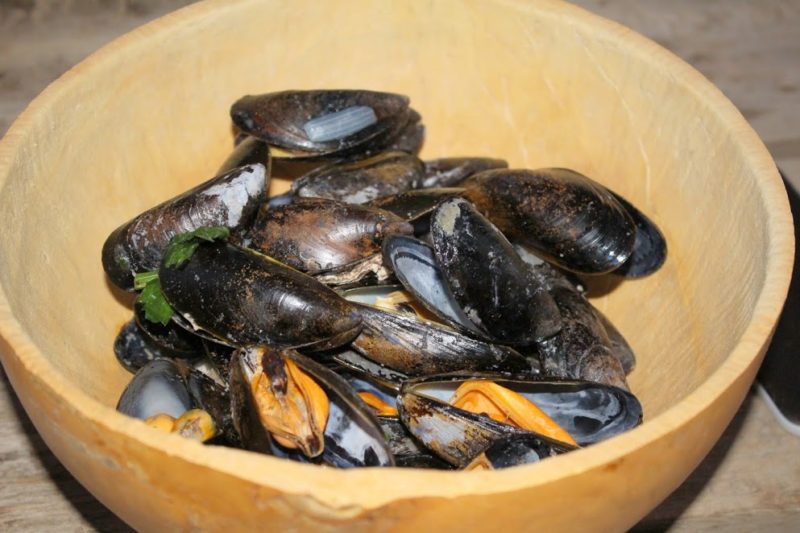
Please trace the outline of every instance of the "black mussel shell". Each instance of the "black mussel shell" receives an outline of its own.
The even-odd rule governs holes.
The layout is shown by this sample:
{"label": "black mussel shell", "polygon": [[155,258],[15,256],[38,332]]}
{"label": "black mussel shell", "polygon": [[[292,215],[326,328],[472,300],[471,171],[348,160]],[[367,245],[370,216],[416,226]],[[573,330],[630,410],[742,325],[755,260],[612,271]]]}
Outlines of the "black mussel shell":
{"label": "black mussel shell", "polygon": [[621,364],[626,375],[630,374],[636,368],[636,357],[632,348],[622,334],[610,320],[598,309],[594,308],[595,313],[597,314],[606,331],[610,344],[610,348]]}
{"label": "black mussel shell", "polygon": [[535,434],[518,434],[498,439],[476,457],[466,466],[466,470],[480,468],[493,470],[534,463],[551,456],[556,455],[550,441],[545,441]]}
{"label": "black mussel shell", "polygon": [[199,246],[192,256],[180,267],[162,266],[158,273],[164,295],[173,308],[193,325],[234,346],[243,346],[266,343],[276,346],[314,346],[322,349],[344,344],[354,337],[360,329],[360,317],[355,308],[330,289],[308,276],[255,252],[225,243],[214,243]]}
{"label": "black mussel shell", "polygon": [[270,175],[271,163],[270,153],[268,145],[259,139],[248,136],[236,145],[233,151],[223,163],[217,171],[217,175],[223,174],[240,167],[248,165],[261,164],[265,165],[267,177]]}
{"label": "black mussel shell", "polygon": [[[361,90],[312,90],[308,91],[286,91],[243,97],[234,103],[230,112],[234,124],[243,131],[268,143],[294,153],[318,156],[340,156],[363,150],[368,147],[374,150],[389,146],[409,121],[408,97],[396,94]],[[342,117],[341,128],[335,126],[325,131],[339,131],[332,136],[323,133],[318,137],[309,133],[312,127],[310,121],[317,123],[325,117]]]}
{"label": "black mussel shell", "polygon": [[429,232],[430,215],[438,204],[445,199],[458,196],[463,192],[463,188],[429,188],[412,190],[389,196],[377,198],[369,203],[369,205],[389,211],[397,215],[404,220],[413,223],[415,235],[421,235]]}
{"label": "black mussel shell", "polygon": [[550,168],[534,170],[489,170],[473,175],[462,184],[466,189],[465,196],[513,241],[532,247],[548,260],[565,269],[586,274],[603,274],[619,268],[632,253],[636,231],[633,220],[611,191],[583,175],[568,169]]}
{"label": "black mussel shell", "polygon": [[389,446],[395,459],[396,466],[401,467],[442,469],[449,470],[452,466],[432,453],[418,441],[411,434],[397,417],[379,416],[378,419]]}
{"label": "black mussel shell", "polygon": [[144,420],[152,416],[164,414],[177,418],[181,416],[184,412],[193,408],[193,403],[178,364],[168,359],[155,359],[138,370],[123,392],[117,404],[117,410],[127,415]]}
{"label": "black mussel shell", "polygon": [[425,176],[421,187],[428,188],[453,187],[458,185],[471,175],[482,171],[501,168],[509,168],[506,160],[478,157],[455,157],[451,158],[443,158],[425,161]]}
{"label": "black mussel shell", "polygon": [[383,152],[366,159],[336,163],[317,168],[295,180],[292,185],[292,191],[296,196],[328,198],[348,203],[359,204],[366,203],[379,197],[396,194],[418,187],[423,175],[423,163],[417,157],[404,152]]}
{"label": "black mussel shell", "polygon": [[294,194],[290,191],[277,195],[270,197],[267,201],[267,209],[274,209],[278,207],[290,204],[295,198]]}
{"label": "black mussel shell", "polygon": [[110,280],[119,287],[126,290],[133,290],[133,274],[141,272],[157,270],[164,252],[173,236],[207,226],[225,226],[233,230],[249,226],[266,195],[268,177],[264,165],[258,164],[239,168],[218,176],[176,197],[146,211],[113,231],[104,243],[102,251],[102,264]]}
{"label": "black mussel shell", "polygon": [[520,258],[503,234],[469,203],[459,197],[442,202],[433,213],[431,221],[431,233],[435,258],[453,296],[465,315],[482,331],[498,342],[525,345],[555,335],[561,328],[560,315],[554,301],[542,285],[530,273],[528,265]]}
{"label": "black mussel shell", "polygon": [[410,109],[408,122],[400,132],[385,149],[387,151],[400,151],[415,155],[419,154],[425,139],[425,127],[421,120],[421,116],[414,109]]}
{"label": "black mussel shell", "polygon": [[239,349],[234,352],[230,360],[228,388],[229,392],[231,420],[236,435],[236,439],[244,449],[266,454],[272,454],[273,441],[268,432],[261,422],[253,395],[250,381],[248,357],[252,355],[247,349]]}
{"label": "black mussel shell", "polygon": [[380,310],[370,306],[360,305],[359,309],[363,322],[363,329],[351,344],[354,349],[381,365],[410,376],[416,376],[463,370],[529,372],[529,364],[517,351],[505,346],[490,344],[465,336],[449,328],[431,322]]}
{"label": "black mussel shell", "polygon": [[127,370],[134,373],[151,361],[161,358],[168,358],[170,356],[152,343],[139,327],[135,319],[131,319],[122,327],[115,340],[113,349],[118,362]]}
{"label": "black mussel shell", "polygon": [[618,354],[608,335],[602,317],[586,298],[573,284],[570,280],[548,264],[544,263],[533,268],[534,275],[545,284],[556,303],[561,314],[562,328],[559,333],[549,338],[538,341],[536,346],[540,356],[543,374],[550,376],[594,381],[627,389],[626,375],[620,356],[625,358],[626,354]]}
{"label": "black mussel shell", "polygon": [[150,343],[158,347],[166,356],[187,359],[195,359],[205,354],[202,338],[171,321],[164,325],[159,322],[152,322],[145,317],[143,305],[137,301],[134,306],[134,316],[142,334],[146,336]]}
{"label": "black mussel shell", "polygon": [[481,339],[491,340],[491,336],[479,329],[467,316],[453,297],[444,278],[444,274],[436,262],[432,248],[420,240],[411,237],[395,235],[384,240],[383,251],[384,261],[391,267],[400,282],[410,292],[429,310],[443,321],[459,330]]}
{"label": "black mussel shell", "polygon": [[365,381],[373,382],[385,389],[389,389],[398,392],[403,381],[408,379],[407,375],[396,371],[381,365],[367,358],[353,350],[347,349],[338,351],[333,356],[333,360],[347,370],[352,373],[363,377]]}
{"label": "black mussel shell", "polygon": [[659,269],[666,259],[667,253],[667,245],[665,237],[656,224],[629,202],[615,193],[616,198],[632,218],[636,227],[636,235],[631,256],[617,269],[613,271],[613,274],[631,278],[637,278],[649,275]]}
{"label": "black mussel shell", "polygon": [[395,234],[410,234],[413,230],[412,226],[392,213],[377,208],[349,204],[322,198],[298,198],[290,204],[260,212],[250,232],[251,247],[296,269],[313,274],[345,266],[380,252],[384,236]]}
{"label": "black mussel shell", "polygon": [[230,394],[226,383],[221,383],[204,372],[196,368],[191,368],[187,370],[186,380],[187,388],[194,404],[208,413],[214,421],[218,434],[222,435],[224,441],[220,442],[234,447],[242,446],[237,432],[234,427],[231,406]]}

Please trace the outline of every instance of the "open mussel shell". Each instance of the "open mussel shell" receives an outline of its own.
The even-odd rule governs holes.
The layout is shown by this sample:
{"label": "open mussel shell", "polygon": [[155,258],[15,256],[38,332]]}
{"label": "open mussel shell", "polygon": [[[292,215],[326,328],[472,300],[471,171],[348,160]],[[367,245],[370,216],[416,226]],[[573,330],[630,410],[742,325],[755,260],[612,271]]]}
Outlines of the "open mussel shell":
{"label": "open mussel shell", "polygon": [[449,188],[436,188],[416,189],[389,196],[380,197],[368,202],[370,206],[377,207],[393,213],[414,225],[414,234],[421,235],[429,231],[430,216],[437,205],[445,199],[458,196],[462,193],[464,189],[453,187]]}
{"label": "open mussel shell", "polygon": [[214,443],[225,444],[235,447],[241,447],[239,435],[234,426],[231,408],[231,402],[227,382],[221,382],[213,377],[205,370],[201,368],[191,367],[186,373],[186,385],[194,404],[208,413],[214,421],[218,431],[224,440]]}
{"label": "open mussel shell", "polygon": [[383,366],[410,376],[416,376],[463,370],[530,372],[530,366],[524,357],[511,348],[484,342],[463,335],[445,326],[424,320],[378,309],[367,305],[358,305],[363,322],[363,329],[350,345],[360,353]]}
{"label": "open mussel shell", "polygon": [[327,198],[353,204],[363,204],[380,197],[399,193],[418,187],[423,175],[424,169],[422,161],[415,156],[404,152],[383,152],[365,159],[335,163],[317,168],[295,180],[292,185],[292,191],[296,196]]}
{"label": "open mussel shell", "polygon": [[666,240],[663,234],[655,223],[629,202],[615,193],[616,198],[632,218],[636,227],[636,235],[631,256],[617,269],[612,274],[632,278],[638,278],[652,274],[662,266],[667,256],[667,247]]}
{"label": "open mussel shell", "polygon": [[413,227],[395,214],[377,208],[350,204],[322,198],[298,198],[292,203],[260,212],[250,232],[251,247],[296,269],[312,274],[339,268],[361,260],[380,252],[384,236],[395,234],[412,234]]}
{"label": "open mussel shell", "polygon": [[163,414],[176,418],[180,417],[183,413],[193,408],[193,403],[178,364],[170,359],[156,359],[139,369],[122,393],[117,405],[117,410],[127,415],[144,420],[150,417]]}
{"label": "open mussel shell", "polygon": [[[467,375],[454,375],[452,376],[433,376],[406,381],[402,387],[398,402],[398,409],[400,420],[413,436],[427,448],[452,465],[461,468],[465,467],[477,456],[498,440],[517,435],[532,435],[540,440],[543,446],[549,447],[550,456],[572,450],[573,446],[540,436],[514,426],[497,422],[487,416],[475,414],[455,407],[447,403],[461,382],[467,379],[475,379]],[[506,387],[507,383],[492,379]],[[500,374],[492,377],[499,378]]]}
{"label": "open mussel shell", "polygon": [[321,349],[331,348],[346,343],[359,332],[361,319],[354,306],[314,279],[258,253],[226,243],[201,244],[187,262],[178,267],[161,266],[159,273],[161,287],[165,297],[172,307],[197,329],[202,329],[223,342],[238,346],[268,343],[275,346],[312,346]]}
{"label": "open mussel shell", "polygon": [[603,274],[617,269],[626,261],[633,251],[636,229],[633,220],[612,192],[585,176],[572,170],[560,168],[548,168],[535,170],[511,170],[501,169],[484,171],[470,177],[462,184],[466,189],[465,196],[502,231],[512,240],[532,247],[548,260],[565,269],[586,274]]}
{"label": "open mussel shell", "polygon": [[158,269],[164,252],[173,236],[207,226],[224,226],[235,231],[249,226],[255,216],[259,206],[265,200],[268,181],[265,165],[256,164],[238,168],[214,178],[182,194],[148,210],[114,230],[105,241],[102,251],[102,264],[110,280],[119,287],[126,290],[133,290],[133,274]]}
{"label": "open mussel shell", "polygon": [[330,402],[329,415],[324,434],[325,448],[322,458],[328,464],[342,468],[366,466],[394,466],[394,459],[377,419],[368,406],[357,395],[344,379],[331,370],[312,360],[296,352],[290,352],[286,355],[293,360],[301,368],[314,378],[327,394]]}
{"label": "open mussel shell", "polygon": [[476,326],[466,315],[451,293],[444,278],[444,274],[436,262],[432,248],[422,241],[411,237],[396,235],[388,238],[384,241],[383,250],[384,261],[389,264],[400,282],[410,292],[429,310],[444,322],[475,337],[485,340],[492,340],[491,336]]}
{"label": "open mussel shell", "polygon": [[270,176],[271,164],[271,160],[269,146],[261,140],[254,137],[247,136],[241,142],[237,143],[234,149],[217,171],[217,175],[226,173],[236,168],[248,165],[261,164],[265,166],[267,176]]}
{"label": "open mussel shell", "polygon": [[361,90],[311,90],[307,91],[285,91],[252,96],[244,96],[234,103],[230,112],[234,124],[243,131],[266,142],[270,145],[282,148],[291,153],[302,155],[337,157],[370,148],[377,149],[388,147],[409,121],[408,97],[396,94]]}
{"label": "open mussel shell", "polygon": [[610,339],[602,316],[568,278],[547,263],[533,267],[532,272],[548,289],[558,307],[561,317],[562,329],[555,335],[537,342],[536,348],[539,353],[543,374],[551,376],[593,381],[627,389],[626,374],[622,359],[629,359],[632,355],[627,344],[613,343]]}
{"label": "open mussel shell", "polygon": [[439,376],[431,376],[409,380],[403,385],[398,402],[401,411],[408,408],[410,398],[422,398],[440,404],[444,410],[454,410],[467,414],[472,414],[447,404],[458,387],[466,381],[490,381],[518,393],[533,403],[569,434],[581,447],[613,437],[639,425],[642,419],[642,408],[637,398],[629,392],[620,388],[593,382],[578,380],[560,380],[551,378],[522,376],[515,377],[499,374],[473,374],[459,373]]}
{"label": "open mussel shell", "polygon": [[557,455],[550,443],[533,434],[517,434],[501,438],[497,440],[470,461],[464,470],[474,470],[478,469],[493,470],[534,463],[538,462],[550,456]]}
{"label": "open mussel shell", "polygon": [[[317,461],[342,468],[361,466],[394,466],[394,460],[377,420],[368,407],[355,393],[344,379],[331,370],[303,355],[291,350],[280,352],[281,359],[290,359],[322,388],[329,400],[328,415],[323,434],[323,447]],[[231,380],[231,397],[234,425],[240,433],[242,442],[247,449],[303,461],[308,459],[296,451],[286,449],[274,442],[260,421],[250,382],[258,367],[264,350],[259,348],[238,350],[232,361]]]}
{"label": "open mussel shell", "polygon": [[436,263],[441,270],[455,301],[470,321],[486,335],[501,343],[527,345],[553,335],[561,329],[561,318],[555,303],[543,286],[530,273],[528,265],[518,256],[513,247],[499,230],[464,199],[454,198],[443,201],[434,211],[431,221],[431,235]]}
{"label": "open mussel shell", "polygon": [[452,157],[424,161],[425,175],[422,184],[423,188],[455,187],[471,175],[485,170],[501,168],[509,168],[506,160],[478,157]]}

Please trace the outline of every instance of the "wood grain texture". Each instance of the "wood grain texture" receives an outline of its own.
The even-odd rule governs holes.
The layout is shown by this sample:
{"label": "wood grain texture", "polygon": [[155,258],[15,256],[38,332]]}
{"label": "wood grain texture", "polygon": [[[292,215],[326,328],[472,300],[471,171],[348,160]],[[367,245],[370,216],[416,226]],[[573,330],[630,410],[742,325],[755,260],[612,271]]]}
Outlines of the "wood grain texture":
{"label": "wood grain texture", "polygon": [[[709,370],[707,369],[709,368],[697,370],[697,374],[688,376],[690,379],[696,380],[687,384],[679,385],[673,385],[675,389],[679,394],[682,387],[684,392],[692,388],[697,381],[702,379],[702,373]],[[517,152],[514,152],[514,157],[518,161],[523,160],[528,161],[528,158],[533,157],[530,153],[527,154],[523,152],[527,149],[525,143],[520,142],[514,149]],[[105,401],[108,402],[111,395],[111,393],[100,387],[92,394],[102,399],[105,398]],[[449,147],[452,143],[456,143],[458,139],[449,139],[445,138],[441,143],[440,149],[444,150]],[[719,522],[720,519],[721,521],[725,511],[724,508],[722,512],[719,516],[710,515],[708,524],[720,523]],[[656,397],[650,400],[652,408],[658,410],[659,408],[659,401]],[[611,306],[612,310],[614,305],[620,305],[624,301],[626,297],[620,296],[623,300],[619,300],[616,304],[614,301],[606,302],[607,305]],[[501,82],[498,86],[492,88],[498,89],[497,94],[503,95],[504,86]],[[652,383],[648,383],[647,379],[641,377],[642,381],[642,386],[652,386]],[[482,507],[478,502],[475,507],[477,509],[474,513],[478,515]],[[502,101],[497,103],[500,107],[494,111],[503,111],[503,105]],[[439,505],[431,503],[431,509],[435,510],[440,507]],[[737,318],[735,322],[746,321],[746,317],[740,317],[742,318]],[[75,376],[77,380],[86,379],[79,376]],[[602,77],[604,73],[598,72],[595,74]],[[141,199],[142,203],[146,202],[148,199]],[[646,346],[644,351],[648,352],[650,351]],[[713,363],[709,362],[709,366],[713,368]],[[441,506],[441,509],[445,511],[445,506]],[[506,87],[506,90],[510,91],[513,90]],[[511,96],[505,95],[506,98],[511,98]],[[713,338],[709,341],[704,342],[713,342]],[[176,168],[181,165],[175,164]],[[584,164],[591,164],[591,162],[588,163],[584,162]],[[590,159],[588,155],[586,159]],[[561,156],[564,157],[568,157],[568,153],[567,156]],[[445,135],[449,135],[446,132]],[[661,407],[663,408],[663,404]]]}

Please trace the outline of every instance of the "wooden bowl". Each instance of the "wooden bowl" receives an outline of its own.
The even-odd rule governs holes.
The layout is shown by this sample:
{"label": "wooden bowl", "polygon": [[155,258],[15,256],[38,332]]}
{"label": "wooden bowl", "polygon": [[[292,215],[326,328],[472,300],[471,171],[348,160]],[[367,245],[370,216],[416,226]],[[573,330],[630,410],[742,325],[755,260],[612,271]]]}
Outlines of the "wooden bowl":
{"label": "wooden bowl", "polygon": [[[732,104],[702,76],[662,48],[620,26],[562,3],[515,0],[414,2],[293,0],[289,1],[217,1],[191,6],[128,34],[81,63],[46,90],[15,123],[0,146],[0,328],[4,368],[35,426],[60,460],[97,498],[137,529],[248,530],[283,527],[433,530],[531,527],[547,531],[625,529],[636,522],[680,484],[713,445],[739,405],[758,367],[786,295],[793,256],[792,224],[785,192],[767,150]],[[646,423],[621,437],[538,464],[495,472],[458,473],[399,469],[344,471],[297,464],[242,451],[205,446],[160,433],[117,413],[113,406],[130,376],[114,359],[111,342],[131,311],[104,279],[99,250],[109,232],[128,218],[208,177],[232,148],[228,106],[240,96],[286,88],[356,87],[407,93],[429,129],[423,156],[478,155],[507,158],[514,167],[567,166],[594,177],[633,201],[664,228],[671,251],[665,267],[649,278],[621,283],[595,302],[629,338],[640,359],[629,383],[644,405]]]}

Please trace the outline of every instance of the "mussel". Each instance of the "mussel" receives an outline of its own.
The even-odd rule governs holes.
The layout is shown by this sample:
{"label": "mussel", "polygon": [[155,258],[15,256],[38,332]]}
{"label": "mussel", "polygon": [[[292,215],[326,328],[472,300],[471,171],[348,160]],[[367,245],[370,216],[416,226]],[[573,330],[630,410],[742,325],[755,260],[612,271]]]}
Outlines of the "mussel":
{"label": "mussel", "polygon": [[528,266],[521,260],[505,237],[467,201],[460,198],[452,198],[441,203],[431,217],[431,234],[436,262],[443,273],[451,293],[463,312],[475,326],[498,342],[510,344],[529,344],[553,335],[561,329],[560,315],[554,301],[542,285],[530,274]]}
{"label": "mussel", "polygon": [[527,377],[514,378],[500,374],[451,374],[413,379],[404,383],[398,401],[398,409],[405,426],[427,447],[452,464],[463,467],[498,440],[515,435],[534,435],[555,455],[575,448],[570,444],[471,412],[454,406],[449,403],[456,392],[465,382],[485,382],[499,385],[524,397],[540,409],[582,447],[611,437],[636,426],[641,422],[642,410],[638,401],[631,393],[618,388],[591,382]]}
{"label": "mussel", "polygon": [[263,344],[286,347],[293,346],[313,346],[321,349],[334,347],[345,343],[360,332],[361,320],[355,308],[331,290],[310,277],[253,251],[222,242],[201,245],[182,266],[170,267],[163,263],[158,273],[164,295],[173,308],[195,327],[208,333],[221,342],[236,346]]}
{"label": "mussel", "polygon": [[413,230],[410,224],[390,212],[365,206],[347,204],[322,198],[299,198],[289,204],[263,211],[259,215],[250,231],[251,247],[292,267],[310,274],[337,269],[379,253],[384,236],[395,234],[410,234]]}
{"label": "mussel", "polygon": [[[297,448],[308,458],[320,457],[324,463],[340,467],[367,466],[392,466],[394,460],[375,417],[364,403],[348,386],[346,381],[332,371],[292,350],[280,352],[266,347],[255,347],[239,350],[233,361],[231,384],[235,425],[240,432],[243,443],[250,449],[267,453],[281,452],[285,448]],[[287,456],[292,456],[291,452],[283,452]]]}
{"label": "mussel", "polygon": [[363,152],[368,149],[378,151],[387,148],[402,131],[409,121],[410,114],[408,97],[396,94],[361,90],[312,90],[308,91],[286,91],[243,97],[234,103],[230,111],[233,122],[241,130],[295,156],[340,157],[358,151]]}
{"label": "mussel", "polygon": [[422,178],[424,170],[422,161],[415,156],[404,152],[382,152],[374,156],[364,159],[331,164],[319,167],[302,176],[293,182],[292,191],[296,196],[327,198],[355,204],[363,204],[380,197],[399,193],[418,187]]}
{"label": "mussel", "polygon": [[259,163],[238,168],[214,178],[176,197],[146,211],[113,231],[104,243],[102,251],[102,262],[109,279],[121,289],[133,290],[133,277],[136,273],[157,270],[161,262],[162,256],[173,236],[207,226],[224,226],[233,230],[249,226],[256,214],[258,207],[265,198],[268,179],[265,166]]}
{"label": "mussel", "polygon": [[422,183],[423,188],[434,188],[453,187],[457,186],[471,175],[485,170],[501,168],[508,168],[508,164],[505,160],[479,157],[451,157],[424,161],[425,177]]}
{"label": "mussel", "polygon": [[613,193],[598,183],[572,169],[548,168],[535,170],[488,170],[473,175],[461,185],[467,189],[464,195],[510,239],[532,247],[549,261],[565,269],[586,274],[603,274],[619,268],[632,254],[636,232],[635,225],[628,212]]}

